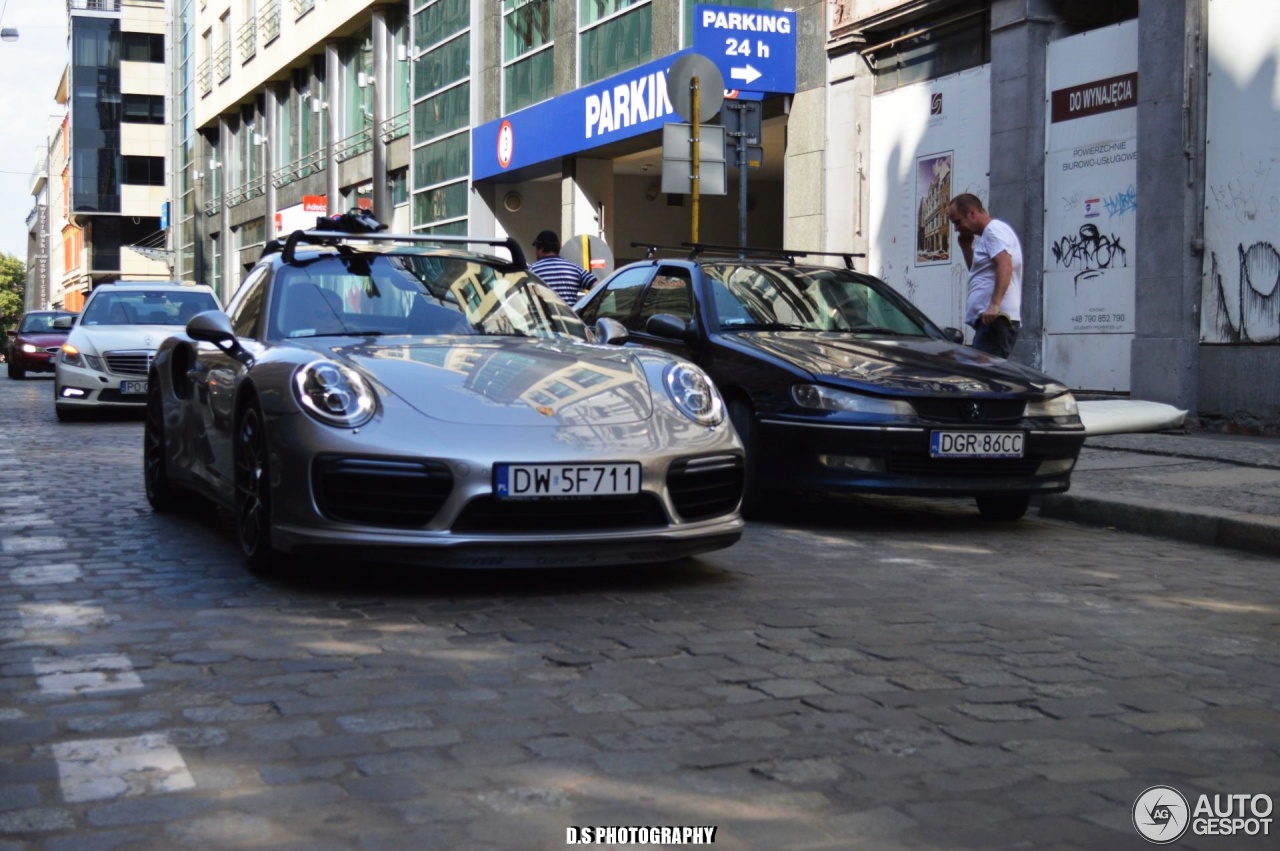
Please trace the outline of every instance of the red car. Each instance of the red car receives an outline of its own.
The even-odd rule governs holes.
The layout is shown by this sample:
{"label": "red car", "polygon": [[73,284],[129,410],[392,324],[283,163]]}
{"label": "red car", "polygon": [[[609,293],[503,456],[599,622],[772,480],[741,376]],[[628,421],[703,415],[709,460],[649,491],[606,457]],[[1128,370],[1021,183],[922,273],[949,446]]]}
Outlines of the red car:
{"label": "red car", "polygon": [[8,330],[10,341],[7,360],[8,376],[12,379],[24,379],[27,372],[54,373],[56,356],[67,337],[70,327],[54,328],[54,320],[60,317],[76,317],[76,313],[55,310],[27,312],[22,318],[17,328]]}

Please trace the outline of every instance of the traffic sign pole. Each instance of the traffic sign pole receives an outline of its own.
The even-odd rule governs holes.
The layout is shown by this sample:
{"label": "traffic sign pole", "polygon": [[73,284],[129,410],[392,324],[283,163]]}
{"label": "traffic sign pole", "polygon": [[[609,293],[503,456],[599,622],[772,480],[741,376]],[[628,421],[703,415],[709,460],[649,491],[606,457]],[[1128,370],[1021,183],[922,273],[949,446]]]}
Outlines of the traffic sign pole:
{"label": "traffic sign pole", "polygon": [[699,240],[700,186],[700,81],[698,75],[691,78],[692,132],[692,242],[696,244]]}

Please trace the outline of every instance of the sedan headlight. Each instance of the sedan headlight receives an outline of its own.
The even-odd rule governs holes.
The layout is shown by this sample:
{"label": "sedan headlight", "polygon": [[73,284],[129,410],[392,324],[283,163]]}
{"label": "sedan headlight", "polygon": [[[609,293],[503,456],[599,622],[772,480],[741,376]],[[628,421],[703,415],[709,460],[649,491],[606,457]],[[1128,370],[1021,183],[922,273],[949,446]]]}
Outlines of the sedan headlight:
{"label": "sedan headlight", "polygon": [[1041,401],[1031,401],[1027,403],[1024,414],[1025,417],[1068,417],[1077,416],[1079,412],[1077,403],[1073,395],[1069,392],[1062,392],[1061,394]]}
{"label": "sedan headlight", "polygon": [[293,386],[296,398],[303,409],[322,423],[336,427],[355,428],[364,424],[372,418],[376,408],[376,398],[372,389],[362,376],[354,370],[330,361],[315,361],[301,368],[295,373]]}
{"label": "sedan headlight", "polygon": [[702,370],[691,364],[677,363],[666,368],[664,375],[665,385],[669,395],[676,407],[689,418],[702,425],[715,426],[724,420],[724,407],[720,396],[710,379]]}
{"label": "sedan headlight", "polygon": [[800,407],[815,410],[833,411],[864,414],[907,416],[916,416],[916,411],[908,401],[874,397],[818,385],[798,384],[791,387],[792,399]]}
{"label": "sedan headlight", "polygon": [[70,343],[66,343],[61,346],[61,355],[63,363],[73,366],[84,367],[85,363],[78,348]]}
{"label": "sedan headlight", "polygon": [[39,351],[39,347],[29,343],[24,343],[21,347],[21,351],[28,353],[34,353]]}

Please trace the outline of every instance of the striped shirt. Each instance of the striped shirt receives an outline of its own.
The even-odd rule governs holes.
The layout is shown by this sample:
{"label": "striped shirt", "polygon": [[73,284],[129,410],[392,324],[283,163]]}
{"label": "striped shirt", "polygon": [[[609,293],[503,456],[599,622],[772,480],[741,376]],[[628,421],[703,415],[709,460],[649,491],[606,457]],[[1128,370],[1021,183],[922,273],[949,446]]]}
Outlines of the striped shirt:
{"label": "striped shirt", "polygon": [[538,260],[529,266],[529,271],[546,283],[556,294],[570,306],[574,305],[585,291],[597,282],[596,277],[576,264],[558,256],[549,256]]}

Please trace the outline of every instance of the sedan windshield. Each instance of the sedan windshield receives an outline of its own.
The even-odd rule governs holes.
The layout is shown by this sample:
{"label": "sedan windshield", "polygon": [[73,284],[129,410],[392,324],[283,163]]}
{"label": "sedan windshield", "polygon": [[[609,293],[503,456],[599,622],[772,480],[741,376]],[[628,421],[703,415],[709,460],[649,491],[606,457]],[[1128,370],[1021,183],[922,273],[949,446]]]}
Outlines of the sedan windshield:
{"label": "sedan windshield", "polygon": [[813,267],[782,267],[730,264],[706,264],[705,269],[714,300],[718,326],[722,330],[789,330],[941,337],[940,332],[916,309],[880,282],[845,270]]}
{"label": "sedan windshield", "polygon": [[69,328],[54,328],[53,323],[56,317],[63,316],[71,317],[75,315],[68,313],[64,314],[46,313],[31,313],[24,317],[18,329],[20,333],[67,333]]}
{"label": "sedan windshield", "polygon": [[585,326],[545,285],[524,271],[503,272],[479,260],[434,254],[347,254],[326,254],[309,261],[298,261],[279,269],[273,302],[272,335],[279,337],[415,335],[477,335],[587,338]]}
{"label": "sedan windshield", "polygon": [[211,293],[175,286],[170,290],[150,290],[116,291],[107,289],[97,290],[83,312],[80,322],[82,326],[107,325],[185,325],[189,319],[201,312],[218,309],[218,305]]}

